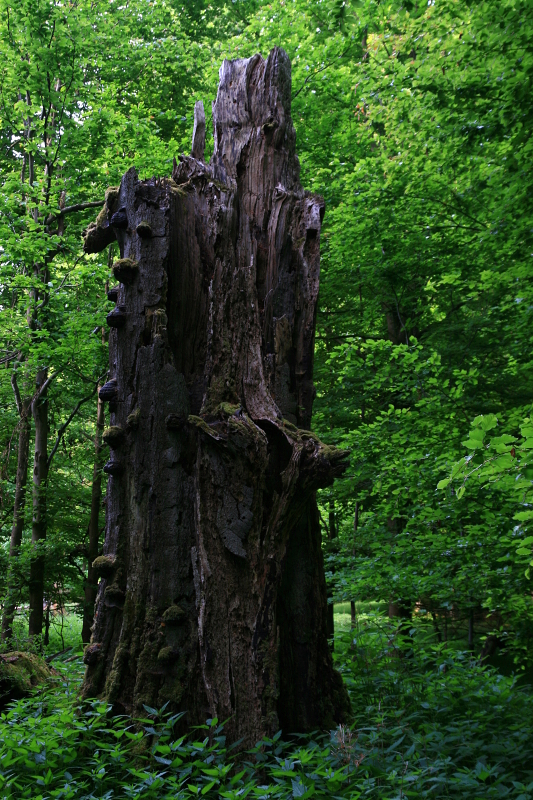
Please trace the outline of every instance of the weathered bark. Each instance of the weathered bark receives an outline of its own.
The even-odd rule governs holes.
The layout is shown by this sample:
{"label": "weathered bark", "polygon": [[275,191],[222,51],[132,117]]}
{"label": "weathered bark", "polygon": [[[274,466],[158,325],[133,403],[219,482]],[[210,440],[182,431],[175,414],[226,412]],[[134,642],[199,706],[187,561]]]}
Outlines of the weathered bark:
{"label": "weathered bark", "polygon": [[174,708],[187,710],[190,725],[214,716],[226,720],[228,737],[250,744],[281,727],[287,732],[331,725],[345,716],[349,703],[339,675],[333,669],[326,636],[326,594],[315,489],[329,484],[345,467],[344,453],[323,445],[309,430],[313,398],[313,348],[319,273],[319,234],[324,207],[322,199],[301,190],[290,109],[290,64],[284,51],[275,48],[266,62],[259,56],[223,64],[213,113],[215,145],[210,165],[203,163],[201,108],[195,109],[194,157],[182,157],[170,180],[139,181],[133,168],[123,177],[117,199],[105,206],[99,227],[110,226],[121,247],[121,258],[113,267],[120,286],[116,297],[126,316],[125,323],[110,330],[110,381],[100,392],[110,403],[112,437],[104,552],[94,565],[101,575],[92,640],[86,654],[85,696],[99,694],[129,710],[171,701]]}
{"label": "weathered bark", "polygon": [[82,643],[90,643],[91,629],[93,621],[98,579],[93,563],[98,556],[99,542],[99,517],[102,491],[101,486],[102,482],[101,471],[102,435],[104,427],[104,403],[98,396],[96,428],[94,446],[95,450],[91,499],[91,507],[88,531],[88,544],[87,551],[88,565],[87,578],[84,589],[84,598],[82,636]]}
{"label": "weathered bark", "polygon": [[48,437],[48,407],[47,388],[43,388],[47,381],[47,369],[42,369],[37,374],[36,385],[37,391],[32,403],[32,412],[35,429],[35,447],[34,456],[33,489],[32,543],[37,549],[37,554],[31,559],[29,585],[29,637],[42,634],[43,620],[45,558],[43,553],[39,552],[39,544],[46,539],[46,489],[48,473],[47,441]]}
{"label": "weathered bark", "polygon": [[20,418],[14,507],[9,556],[9,572],[7,582],[6,598],[2,622],[2,638],[5,642],[12,637],[18,582],[13,568],[20,549],[23,531],[30,438],[30,421],[29,417],[31,398],[21,398],[15,375],[13,375],[12,382]]}

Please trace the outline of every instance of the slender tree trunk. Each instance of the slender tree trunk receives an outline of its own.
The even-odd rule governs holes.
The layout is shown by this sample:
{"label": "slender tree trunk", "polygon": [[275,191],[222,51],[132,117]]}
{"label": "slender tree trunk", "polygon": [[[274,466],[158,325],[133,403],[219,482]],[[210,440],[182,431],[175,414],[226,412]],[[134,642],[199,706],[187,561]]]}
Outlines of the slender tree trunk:
{"label": "slender tree trunk", "polygon": [[[333,639],[334,635],[334,604],[328,601],[332,598],[332,591],[328,589],[327,621],[327,634],[330,641],[330,646],[333,651],[334,647],[334,643]],[[330,542],[337,538],[335,507],[334,499],[330,499],[329,504],[328,529],[328,539]]]}
{"label": "slender tree trunk", "polygon": [[468,623],[468,649],[473,652],[474,648],[474,610],[472,607],[469,612]]}
{"label": "slender tree trunk", "polygon": [[40,391],[47,378],[47,369],[42,369],[37,374],[36,385],[38,393],[32,404],[32,411],[35,429],[35,449],[33,479],[33,499],[32,544],[37,548],[37,554],[31,559],[29,589],[29,637],[42,634],[43,618],[44,584],[45,558],[43,553],[39,552],[39,545],[46,539],[46,491],[48,472],[48,455],[47,451],[48,433],[48,406],[47,389]]}
{"label": "slender tree trunk", "polygon": [[[358,527],[359,519],[359,504],[356,500],[355,506],[354,521],[353,525],[354,531],[354,545],[353,554],[355,557],[355,540],[357,536]],[[351,621],[351,628],[353,629],[356,625],[356,610],[355,601],[351,599],[350,603]]]}
{"label": "slender tree trunk", "polygon": [[2,639],[5,641],[11,639],[13,632],[13,625],[19,581],[17,579],[15,569],[15,562],[20,550],[24,525],[24,518],[30,438],[30,410],[31,398],[21,399],[16,381],[15,375],[12,382],[20,415],[16,480],[13,522],[10,541],[9,562],[9,568],[6,597],[2,622]]}
{"label": "slender tree trunk", "polygon": [[[412,614],[412,603],[410,599],[402,598],[397,598],[389,600],[388,614],[389,618],[398,618],[401,620],[411,620]],[[401,522],[396,518],[389,518],[387,521],[387,527],[391,534],[391,544],[394,545],[394,538],[400,533],[401,527],[400,529]]]}
{"label": "slender tree trunk", "polygon": [[43,643],[46,647],[49,643],[50,618],[51,608],[51,600],[49,597],[46,604],[46,611],[44,617],[44,632]]}
{"label": "slender tree trunk", "polygon": [[[16,607],[17,580],[13,570],[14,563],[19,552],[23,533],[30,437],[30,423],[31,397],[22,400],[17,382],[16,374],[12,375],[12,384],[20,421],[13,524],[10,541],[9,570],[6,598],[2,622],[2,640],[7,640],[12,637],[14,616]],[[33,155],[24,152],[21,173],[21,183],[24,184],[26,177],[26,167],[29,167],[29,185],[33,187],[34,177],[34,162]],[[34,290],[31,290],[27,314],[29,328],[34,329],[34,309],[36,302]],[[32,136],[30,116],[25,124],[25,138],[29,140]],[[27,105],[31,105],[28,91],[25,98]],[[36,221],[36,210],[32,209],[31,213],[34,221]],[[20,92],[18,100],[23,100]],[[22,361],[22,354],[18,357]]]}
{"label": "slender tree trunk", "polygon": [[433,624],[437,638],[438,642],[441,643],[442,641],[442,635],[438,622],[437,614],[435,612],[431,611],[431,615]]}
{"label": "slender tree trunk", "polygon": [[192,157],[182,157],[171,179],[139,182],[133,169],[124,175],[117,198],[107,195],[103,222],[88,228],[84,249],[95,252],[110,242],[100,229],[112,228],[123,256],[113,267],[119,283],[115,316],[110,315],[110,381],[99,394],[111,402],[111,458],[104,468],[109,475],[104,552],[95,565],[101,577],[91,644],[86,650],[85,696],[100,694],[120,708],[142,710],[142,704],[186,710],[189,725],[213,716],[227,721],[226,734],[248,746],[267,733],[325,728],[342,720],[350,704],[339,675],[334,671],[326,637],[326,591],[315,489],[329,485],[345,468],[345,453],[321,444],[309,430],[313,398],[313,351],[319,272],[319,237],[324,205],[322,199],[301,189],[290,110],[290,64],[284,51],[275,48],[266,62],[259,56],[223,64],[213,113],[215,144],[211,164],[203,162],[203,110],[197,105]]}
{"label": "slender tree trunk", "polygon": [[104,403],[98,396],[96,429],[94,446],[95,450],[91,499],[91,508],[88,535],[89,540],[87,549],[88,563],[88,569],[84,592],[84,604],[82,634],[82,643],[89,643],[91,634],[97,589],[98,577],[92,564],[98,556],[99,540],[99,516],[102,492],[101,487],[102,480],[101,471],[102,434],[104,426]]}

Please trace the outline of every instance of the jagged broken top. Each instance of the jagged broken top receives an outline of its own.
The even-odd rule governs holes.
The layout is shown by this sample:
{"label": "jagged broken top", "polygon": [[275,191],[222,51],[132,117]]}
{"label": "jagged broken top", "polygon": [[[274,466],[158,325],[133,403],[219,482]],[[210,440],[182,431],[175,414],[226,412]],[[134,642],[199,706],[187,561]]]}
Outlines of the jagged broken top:
{"label": "jagged broken top", "polygon": [[257,54],[247,59],[225,60],[220,69],[217,97],[213,105],[214,137],[214,151],[211,163],[219,179],[230,182],[238,179],[238,167],[244,147],[253,148],[254,140],[262,142],[263,147],[278,151],[281,158],[277,159],[276,178],[285,189],[293,190],[299,180],[299,164],[295,150],[296,133],[291,118],[291,67],[289,58],[283,49],[275,47],[266,60]]}

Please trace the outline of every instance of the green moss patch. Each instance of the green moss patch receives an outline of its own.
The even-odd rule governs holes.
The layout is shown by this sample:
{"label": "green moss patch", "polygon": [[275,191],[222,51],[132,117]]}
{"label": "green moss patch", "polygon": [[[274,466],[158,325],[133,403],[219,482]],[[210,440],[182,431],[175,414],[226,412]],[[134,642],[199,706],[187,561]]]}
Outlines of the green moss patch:
{"label": "green moss patch", "polygon": [[125,435],[125,431],[119,426],[111,426],[104,431],[103,435],[103,439],[105,443],[109,446],[114,449],[120,445],[124,439]]}
{"label": "green moss patch", "polygon": [[138,429],[140,422],[140,410],[141,409],[137,408],[128,415],[126,423],[127,429]]}
{"label": "green moss patch", "polygon": [[51,668],[38,655],[19,651],[13,651],[5,654],[0,654],[0,708],[2,708],[9,702],[26,696],[35,688],[46,683],[59,674]]}
{"label": "green moss patch", "polygon": [[131,283],[137,277],[139,270],[138,263],[131,259],[127,258],[123,258],[114,262],[113,267],[113,274],[117,280],[123,283]]}
{"label": "green moss patch", "polygon": [[166,623],[178,623],[183,621],[186,615],[184,610],[180,606],[176,605],[173,605],[166,609],[163,615],[163,621]]}

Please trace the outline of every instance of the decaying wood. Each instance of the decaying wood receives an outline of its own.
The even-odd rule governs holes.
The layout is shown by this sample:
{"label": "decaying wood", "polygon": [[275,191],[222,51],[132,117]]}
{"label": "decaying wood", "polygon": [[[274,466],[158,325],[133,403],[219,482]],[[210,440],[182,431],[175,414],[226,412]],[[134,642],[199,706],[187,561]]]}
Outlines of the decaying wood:
{"label": "decaying wood", "polygon": [[[120,708],[142,710],[142,703],[157,707],[169,700],[194,725],[213,715],[227,721],[227,736],[250,744],[266,733],[324,727],[342,720],[349,703],[339,675],[334,671],[326,637],[326,595],[315,490],[330,483],[345,467],[345,453],[322,444],[309,430],[314,395],[313,372],[314,329],[319,282],[319,236],[324,207],[322,199],[301,189],[290,108],[290,64],[284,50],[274,49],[266,61],[259,56],[222,64],[217,100],[213,105],[214,153],[209,165],[204,162],[203,108],[196,106],[193,156],[181,158],[170,179],[139,181],[133,168],[126,173],[116,194],[108,196],[99,222],[87,230],[86,252],[114,237],[119,241],[120,258],[113,272],[121,282],[115,299],[125,318],[123,326],[110,329],[110,380],[99,396],[111,402],[111,426],[123,431],[109,460],[122,468],[109,471],[104,558],[84,692],[86,696],[101,694]],[[110,219],[120,210],[128,227],[111,227]]]}

